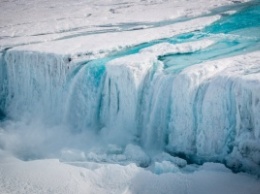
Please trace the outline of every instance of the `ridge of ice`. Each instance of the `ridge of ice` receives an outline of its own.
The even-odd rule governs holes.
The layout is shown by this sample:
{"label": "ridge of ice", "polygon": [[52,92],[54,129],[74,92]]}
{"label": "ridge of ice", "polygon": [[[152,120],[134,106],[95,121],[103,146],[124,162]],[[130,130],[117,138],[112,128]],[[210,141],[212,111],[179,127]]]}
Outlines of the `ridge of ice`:
{"label": "ridge of ice", "polygon": [[156,45],[143,49],[139,52],[143,52],[143,53],[147,52],[152,54],[156,56],[169,54],[186,53],[190,53],[204,49],[214,44],[215,42],[212,40],[199,40],[201,41],[196,41],[192,42],[175,44],[165,43],[156,44]]}

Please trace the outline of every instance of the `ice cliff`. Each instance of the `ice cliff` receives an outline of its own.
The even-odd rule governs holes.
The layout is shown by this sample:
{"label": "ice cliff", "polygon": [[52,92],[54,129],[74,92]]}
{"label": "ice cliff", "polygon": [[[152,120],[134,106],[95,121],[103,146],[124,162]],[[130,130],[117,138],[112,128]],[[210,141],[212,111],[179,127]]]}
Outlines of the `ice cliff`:
{"label": "ice cliff", "polygon": [[[224,163],[235,170],[243,170],[254,173],[260,174],[260,85],[259,35],[255,32],[260,29],[257,21],[232,27],[227,31],[217,27],[221,22],[221,26],[227,25],[224,20],[219,22],[199,32],[192,32],[156,41],[151,41],[130,47],[101,49],[96,53],[78,53],[77,57],[66,54],[62,54],[24,46],[4,50],[0,56],[1,63],[0,68],[0,119],[4,121],[3,128],[8,128],[8,120],[25,123],[23,129],[18,133],[31,134],[36,134],[47,137],[36,143],[36,147],[24,148],[26,155],[32,150],[42,149],[44,145],[52,147],[49,143],[57,140],[57,149],[74,144],[76,148],[84,150],[95,143],[104,147],[108,145],[115,145],[112,151],[117,157],[114,161],[133,159],[139,161],[132,152],[133,148],[143,161],[140,165],[146,166],[155,155],[162,152],[166,152],[172,156],[178,156],[191,163],[202,163],[206,161],[216,161]],[[259,6],[245,11],[229,18],[229,22],[246,14],[253,15],[259,18]],[[2,136],[0,147],[13,150],[9,145],[9,140]],[[36,122],[44,123],[44,127],[51,130],[43,130],[29,125]],[[14,152],[20,152],[19,148],[15,148]],[[63,140],[64,133],[68,134]],[[86,158],[83,153],[82,159]]]}

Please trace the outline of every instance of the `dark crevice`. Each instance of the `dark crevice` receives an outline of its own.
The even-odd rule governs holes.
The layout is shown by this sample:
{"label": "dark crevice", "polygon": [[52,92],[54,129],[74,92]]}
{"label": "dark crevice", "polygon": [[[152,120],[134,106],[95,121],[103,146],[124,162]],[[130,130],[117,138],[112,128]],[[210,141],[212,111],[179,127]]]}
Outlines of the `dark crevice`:
{"label": "dark crevice", "polygon": [[0,79],[1,83],[0,88],[0,121],[5,119],[7,116],[5,112],[6,104],[8,93],[8,84],[7,69],[7,65],[5,60],[5,56],[7,52],[10,48],[5,48],[0,54],[1,54],[0,61]]}
{"label": "dark crevice", "polygon": [[6,117],[5,113],[0,109],[0,121],[4,120]]}

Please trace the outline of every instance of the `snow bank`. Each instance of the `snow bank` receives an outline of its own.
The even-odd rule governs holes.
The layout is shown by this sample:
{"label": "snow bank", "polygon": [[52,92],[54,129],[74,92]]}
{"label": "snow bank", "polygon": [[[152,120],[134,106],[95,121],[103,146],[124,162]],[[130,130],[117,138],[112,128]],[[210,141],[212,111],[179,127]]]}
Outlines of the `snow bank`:
{"label": "snow bank", "polygon": [[204,194],[209,193],[221,193],[225,194],[232,193],[248,193],[257,194],[260,188],[259,180],[244,174],[233,174],[223,166],[212,163],[205,164],[193,173],[166,173],[157,175],[131,164],[126,166],[122,166],[115,164],[75,163],[76,166],[61,163],[57,160],[39,160],[24,162],[7,156],[1,157],[5,154],[1,151],[0,170],[0,193],[14,193],[18,191],[21,193],[55,193],[59,194],[74,193],[78,194],[85,193],[97,193],[101,194],[114,193],[125,193],[129,194],[144,193],[150,194],[165,193],[173,193],[171,192],[182,193],[191,192]]}

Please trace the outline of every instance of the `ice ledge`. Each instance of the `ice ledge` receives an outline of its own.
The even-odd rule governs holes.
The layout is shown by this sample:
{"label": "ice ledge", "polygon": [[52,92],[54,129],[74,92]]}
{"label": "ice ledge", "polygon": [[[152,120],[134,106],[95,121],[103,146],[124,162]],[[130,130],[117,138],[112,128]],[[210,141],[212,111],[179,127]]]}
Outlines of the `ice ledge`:
{"label": "ice ledge", "polygon": [[[200,158],[204,161],[219,160],[226,163],[235,169],[245,170],[255,173],[259,172],[259,159],[260,152],[258,147],[260,123],[258,115],[260,115],[260,100],[259,51],[235,57],[213,61],[193,66],[185,69],[179,74],[166,74],[154,56],[147,53],[141,53],[120,58],[111,61],[101,70],[93,68],[89,64],[78,70],[83,73],[73,78],[76,83],[71,91],[78,91],[77,95],[70,95],[71,101],[68,100],[66,84],[68,73],[74,72],[70,62],[65,60],[63,55],[43,53],[36,51],[25,51],[17,49],[12,49],[5,53],[5,61],[7,65],[9,100],[8,111],[14,117],[18,117],[25,112],[39,117],[49,122],[53,120],[56,124],[68,119],[64,115],[64,101],[66,107],[75,107],[66,112],[78,126],[85,126],[90,123],[97,122],[91,118],[101,118],[101,126],[107,126],[99,130],[104,132],[102,138],[110,138],[121,143],[127,139],[126,144],[137,136],[145,149],[166,149],[173,154],[182,153]],[[99,82],[104,75],[104,86]],[[91,116],[86,118],[77,115],[85,115],[85,113]],[[90,78],[86,79],[85,72]],[[132,136],[126,138],[126,134]],[[100,101],[103,107],[99,106]]]}

